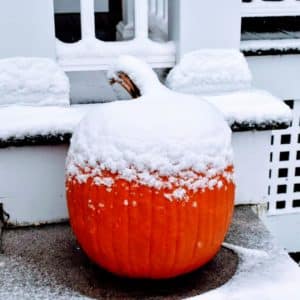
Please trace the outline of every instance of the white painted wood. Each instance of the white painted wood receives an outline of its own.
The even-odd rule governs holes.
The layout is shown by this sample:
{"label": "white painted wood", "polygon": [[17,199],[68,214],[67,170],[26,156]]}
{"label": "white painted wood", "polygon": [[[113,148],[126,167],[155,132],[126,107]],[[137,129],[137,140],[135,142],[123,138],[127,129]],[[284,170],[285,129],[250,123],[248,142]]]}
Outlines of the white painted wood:
{"label": "white painted wood", "polygon": [[[295,171],[300,168],[300,161],[297,156],[300,149],[299,145],[300,127],[300,101],[294,101],[293,108],[293,119],[292,126],[284,130],[273,131],[273,143],[270,147],[270,151],[272,154],[272,160],[270,163],[269,168],[271,172],[269,183],[269,207],[268,216],[287,214],[300,213],[300,208],[294,202],[300,201],[300,192],[295,190],[295,186],[300,183],[300,176]],[[281,141],[281,138],[288,135],[290,138],[290,143],[286,140],[284,145]],[[278,173],[281,170],[287,170],[287,175],[280,177]],[[289,156],[284,160],[280,160],[280,154],[285,153]],[[286,191],[278,191],[278,186],[286,187]],[[277,202],[281,202],[284,207],[277,207]]]}
{"label": "white painted wood", "polygon": [[292,214],[283,215],[267,216],[269,217],[264,216],[262,219],[264,223],[280,244],[289,252],[295,253],[300,251],[300,213],[296,213]]}
{"label": "white painted wood", "polygon": [[173,0],[169,2],[169,30],[170,38],[176,42],[177,58],[180,59],[185,53],[203,48],[231,48],[238,49],[240,45],[241,4],[241,0],[229,0],[225,1],[215,0],[206,1],[192,0]]}
{"label": "white painted wood", "polygon": [[119,22],[116,29],[117,29],[117,41],[122,41],[129,40],[134,38],[134,0],[122,0],[122,10],[123,8],[122,15],[122,21]]}
{"label": "white painted wood", "polygon": [[82,40],[83,40],[96,37],[95,36],[95,19],[94,15],[95,13],[94,0],[81,0],[80,5],[81,3],[81,26]]}
{"label": "white painted wood", "polygon": [[34,56],[39,57],[47,57],[55,59],[56,57],[53,10],[53,0],[28,0],[24,1],[16,0],[0,0],[0,59],[8,57],[21,56],[30,57]]}
{"label": "white painted wood", "polygon": [[147,39],[148,37],[148,30],[149,26],[148,21],[148,8],[149,8],[148,4],[148,0],[135,0],[134,15],[135,29],[135,38],[138,39]]}
{"label": "white painted wood", "polygon": [[[95,71],[108,70],[115,62],[116,58],[120,55],[127,54],[132,54],[124,48],[124,51],[120,51],[118,54],[109,56],[105,55],[102,57],[81,58],[75,59],[69,59],[67,58],[59,60],[59,63],[63,70],[67,72]],[[141,55],[133,54],[144,60],[151,65],[152,68],[170,68],[174,67],[175,63],[175,51],[173,51],[173,44],[167,45],[166,49],[165,54],[162,54],[160,50],[158,54],[155,54],[155,51],[151,51],[151,44],[148,44],[147,52],[145,52]],[[140,46],[141,51],[145,50],[143,43]],[[133,49],[138,53],[139,46]],[[115,47],[119,47],[116,44]],[[124,41],[120,43],[125,43]]]}
{"label": "white painted wood", "polygon": [[3,202],[5,210],[10,213],[10,221],[15,224],[34,224],[59,221],[66,219],[67,217],[64,182],[65,174],[65,160],[68,148],[65,144],[61,146],[46,146],[24,147],[0,149],[0,202]]}
{"label": "white painted wood", "polygon": [[157,0],[155,1],[149,1],[150,8],[149,9],[149,25],[150,37],[151,39],[163,42],[168,40],[168,1],[166,0]]}
{"label": "white painted wood", "polygon": [[242,2],[242,17],[256,17],[277,16],[293,16],[300,15],[300,2],[297,0],[290,0],[274,1],[269,1],[257,0],[250,2]]}
{"label": "white painted wood", "polygon": [[[148,62],[154,68],[166,68],[173,67],[175,63],[175,46],[172,42],[164,43],[158,43],[149,40],[148,35],[149,26],[148,17],[149,6],[148,5],[148,0],[134,0],[134,15],[134,30],[135,38],[133,41],[119,42],[105,42],[95,39],[95,32],[94,9],[94,0],[81,0],[82,40],[78,42],[70,44],[66,44],[59,41],[58,40],[56,46],[58,62],[64,70],[68,72],[79,71],[90,71],[107,70],[118,56],[126,54],[138,56]],[[122,21],[117,29],[119,33],[119,39],[121,39],[126,35],[121,35],[128,29]],[[127,19],[130,20],[129,14]],[[128,9],[131,9],[129,5]]]}
{"label": "white painted wood", "polygon": [[157,13],[156,12],[156,5],[157,1],[155,0],[149,0],[150,13],[153,14]]}
{"label": "white painted wood", "polygon": [[236,175],[236,204],[252,204],[265,203],[268,198],[267,192],[268,184],[269,156],[271,131],[248,131],[246,132],[237,132],[233,133],[232,141],[234,152],[234,163]]}
{"label": "white painted wood", "polygon": [[[22,225],[59,221],[67,218],[64,182],[65,162],[68,147],[65,144],[60,146],[43,146],[0,149],[0,202],[3,202],[5,209],[11,214],[11,223]],[[268,171],[267,160],[268,153],[266,144],[268,144],[270,133],[269,131],[261,132],[245,132],[233,134],[233,144],[235,155],[235,165],[237,186],[236,195],[236,204],[260,203],[266,200],[266,183],[267,177],[265,173]]]}
{"label": "white painted wood", "polygon": [[300,55],[286,55],[264,56],[260,56],[246,57],[250,68],[253,75],[253,85],[259,88],[267,90],[277,96],[282,98],[286,100],[291,99],[300,99],[300,90],[299,86],[300,70]]}

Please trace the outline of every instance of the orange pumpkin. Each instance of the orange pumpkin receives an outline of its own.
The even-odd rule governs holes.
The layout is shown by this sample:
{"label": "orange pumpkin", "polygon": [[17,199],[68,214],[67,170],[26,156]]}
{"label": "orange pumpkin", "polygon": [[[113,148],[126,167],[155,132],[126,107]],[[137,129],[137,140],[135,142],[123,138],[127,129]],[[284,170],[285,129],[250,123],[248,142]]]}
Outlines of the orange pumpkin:
{"label": "orange pumpkin", "polygon": [[[224,168],[223,172],[211,175],[209,180],[218,182],[218,184],[197,189],[186,189],[184,195],[175,199],[167,195],[177,194],[184,176],[179,172],[177,177],[162,187],[151,186],[136,180],[128,180],[117,171],[108,170],[103,167],[94,172],[95,164],[100,166],[101,162],[97,161],[94,165],[78,166],[76,175],[69,171],[66,182],[68,206],[71,225],[81,247],[92,260],[109,271],[119,275],[134,278],[146,278],[157,279],[174,277],[194,270],[202,266],[214,257],[219,250],[227,232],[233,212],[234,200],[234,182],[228,178],[233,174],[233,168],[231,164]],[[168,182],[168,176],[157,174],[156,179],[162,182]],[[68,160],[72,161],[78,152],[74,151],[69,156]],[[200,178],[205,178],[205,174],[193,172]],[[133,87],[136,94],[136,86],[132,83],[126,86]]]}

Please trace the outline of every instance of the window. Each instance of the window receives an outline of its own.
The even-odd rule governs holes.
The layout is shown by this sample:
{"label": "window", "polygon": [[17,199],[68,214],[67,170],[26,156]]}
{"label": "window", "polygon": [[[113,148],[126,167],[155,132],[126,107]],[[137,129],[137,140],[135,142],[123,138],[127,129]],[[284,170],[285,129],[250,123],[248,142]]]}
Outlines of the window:
{"label": "window", "polygon": [[81,38],[81,25],[80,4],[80,0],[54,0],[55,25],[55,33],[57,38],[63,42],[68,43],[73,43],[79,41]]}
{"label": "window", "polygon": [[95,14],[95,35],[97,39],[104,41],[116,41],[116,29],[118,24],[122,19],[122,0],[111,0],[107,1],[99,0],[94,0]]}
{"label": "window", "polygon": [[[79,41],[84,38],[86,33],[90,36],[93,36],[102,41],[116,41],[117,24],[122,20],[122,3],[126,3],[126,1],[118,0],[81,0],[85,2],[78,0],[54,0],[55,26],[55,33],[57,38],[61,41],[67,43],[74,43]],[[94,15],[94,20],[91,21],[92,15]]]}
{"label": "window", "polygon": [[242,0],[242,17],[241,39],[242,39],[241,48],[247,55],[294,53],[299,53],[299,48],[295,46],[295,40],[300,39],[300,0]]}

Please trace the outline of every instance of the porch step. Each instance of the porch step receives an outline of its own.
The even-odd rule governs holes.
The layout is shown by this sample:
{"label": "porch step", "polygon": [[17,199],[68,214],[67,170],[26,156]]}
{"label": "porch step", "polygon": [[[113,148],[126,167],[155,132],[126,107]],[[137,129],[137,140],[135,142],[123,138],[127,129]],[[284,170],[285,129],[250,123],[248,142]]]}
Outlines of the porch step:
{"label": "porch step", "polygon": [[131,280],[119,278],[99,268],[88,259],[78,246],[68,224],[63,225],[55,225],[38,228],[31,228],[5,231],[4,246],[5,254],[0,259],[0,299],[7,299],[46,299],[68,299],[73,297],[77,298],[110,299],[166,299],[180,299],[198,295],[220,286],[227,282],[233,275],[237,266],[237,256],[230,250],[223,248],[215,259],[205,267],[191,274],[176,279],[163,281]]}
{"label": "porch step", "polygon": [[236,254],[224,247],[215,259],[202,269],[183,277],[166,281],[145,281],[129,280],[118,278],[100,269],[91,263],[78,247],[68,224],[47,226],[35,228],[31,227],[15,230],[7,230],[4,234],[4,254],[0,256],[0,299],[7,299],[95,299],[112,298],[133,299],[181,299],[188,297],[195,296],[199,299],[261,299],[280,299],[276,295],[286,295],[288,299],[298,299],[298,285],[300,281],[300,270],[297,266],[281,248],[277,246],[273,239],[262,224],[249,207],[237,207],[235,211],[233,222],[226,241],[232,244],[259,250],[250,250],[233,246],[239,255],[239,264]]}

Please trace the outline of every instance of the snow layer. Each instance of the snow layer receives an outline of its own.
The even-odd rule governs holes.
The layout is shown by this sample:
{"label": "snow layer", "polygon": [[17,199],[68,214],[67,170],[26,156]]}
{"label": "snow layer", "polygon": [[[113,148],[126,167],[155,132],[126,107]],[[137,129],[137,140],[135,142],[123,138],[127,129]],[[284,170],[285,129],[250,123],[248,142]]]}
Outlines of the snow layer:
{"label": "snow layer", "polygon": [[68,107],[41,107],[21,106],[13,105],[0,108],[0,139],[5,140],[12,138],[22,139],[28,136],[30,137],[40,135],[44,136],[69,133],[73,133],[74,128],[78,125],[83,116],[90,110],[101,105],[102,104],[94,104],[92,105],[75,105]]}
{"label": "snow layer", "polygon": [[296,51],[294,50],[300,51],[300,39],[266,39],[262,40],[246,40],[241,42],[241,48],[240,46],[241,51],[248,52],[270,51],[274,50],[279,51],[285,52],[286,51]]}
{"label": "snow layer", "polygon": [[65,74],[55,62],[46,58],[28,58],[21,57],[17,58],[0,59],[0,105],[5,105],[16,104],[42,106],[49,105],[69,105],[69,90],[70,90],[68,78]]}
{"label": "snow layer", "polygon": [[[157,188],[170,187],[171,182],[180,181],[179,187],[184,187],[191,190],[196,190],[214,186],[218,184],[216,177],[223,173],[232,164],[231,131],[220,112],[207,102],[190,95],[185,95],[171,91],[160,84],[155,74],[149,66],[134,57],[121,57],[114,71],[124,71],[131,77],[136,80],[144,95],[140,99],[105,104],[87,115],[82,121],[73,136],[68,158],[67,167],[70,178],[74,176],[80,182],[84,181],[90,176],[94,177],[104,171],[115,173],[121,178]],[[173,195],[176,199],[177,194],[182,198],[182,191]],[[169,176],[169,182],[165,182],[163,176]],[[91,170],[83,175],[82,170]],[[232,180],[231,174],[228,173],[228,180]]]}
{"label": "snow layer", "polygon": [[261,90],[251,89],[251,75],[246,61],[244,57],[240,52],[232,50],[200,50],[186,55],[178,65],[169,73],[166,83],[170,88],[176,91],[181,91],[200,96],[212,104],[222,112],[230,125],[236,124],[250,126],[254,125],[263,127],[267,125],[272,125],[278,123],[282,123],[289,124],[292,119],[292,114],[290,109],[284,102],[267,92]]}
{"label": "snow layer", "polygon": [[281,124],[282,123],[289,124],[292,119],[292,113],[289,107],[285,103],[268,92],[254,89],[250,89],[219,95],[211,96],[205,96],[204,99],[205,99],[221,111],[230,125],[237,123],[240,124],[256,124],[262,127],[265,125],[277,123]]}
{"label": "snow layer", "polygon": [[283,252],[275,257],[264,251],[253,249],[246,249],[242,247],[226,244],[223,245],[230,249],[231,249],[239,255],[240,260],[237,272],[231,280],[223,286],[205,294],[191,298],[189,299],[210,300],[251,300],[255,299],[264,300],[275,300],[288,299],[295,300],[299,299],[299,294],[300,274],[299,267]]}
{"label": "snow layer", "polygon": [[166,81],[166,85],[173,90],[186,93],[199,95],[220,92],[226,92],[250,87],[252,78],[246,61],[243,55],[238,51],[221,49],[223,50],[206,49],[208,50],[200,50],[186,54],[179,63],[169,74]]}
{"label": "snow layer", "polygon": [[63,63],[66,60],[83,59],[87,58],[89,60],[105,58],[106,61],[111,59],[115,60],[115,57],[122,55],[128,54],[140,57],[146,57],[161,56],[157,60],[168,58],[173,62],[175,55],[175,46],[173,42],[160,43],[147,39],[136,38],[125,42],[104,42],[95,38],[87,38],[71,44],[64,43],[58,40],[56,45],[58,60]]}

